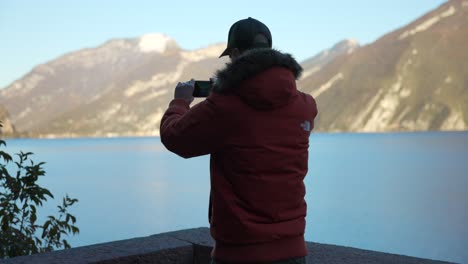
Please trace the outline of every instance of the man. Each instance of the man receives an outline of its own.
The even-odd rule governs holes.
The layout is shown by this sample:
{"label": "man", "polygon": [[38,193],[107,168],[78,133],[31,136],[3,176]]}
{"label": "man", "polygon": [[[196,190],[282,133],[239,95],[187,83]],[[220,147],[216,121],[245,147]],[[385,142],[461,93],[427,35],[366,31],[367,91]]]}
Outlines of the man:
{"label": "man", "polygon": [[211,234],[216,243],[212,253],[213,263],[304,263],[307,252],[304,238],[306,209],[304,180],[308,167],[308,148],[309,138],[317,112],[315,100],[309,95],[296,90],[296,82],[303,69],[291,56],[272,49],[272,39],[269,29],[261,22],[251,17],[237,22],[230,28],[227,48],[220,56],[230,55],[231,60],[224,69],[217,72],[212,92],[206,100],[190,108],[193,97],[193,81],[177,84],[175,95],[161,121],[161,141],[169,150],[185,158],[210,154],[211,189],[209,222]]}

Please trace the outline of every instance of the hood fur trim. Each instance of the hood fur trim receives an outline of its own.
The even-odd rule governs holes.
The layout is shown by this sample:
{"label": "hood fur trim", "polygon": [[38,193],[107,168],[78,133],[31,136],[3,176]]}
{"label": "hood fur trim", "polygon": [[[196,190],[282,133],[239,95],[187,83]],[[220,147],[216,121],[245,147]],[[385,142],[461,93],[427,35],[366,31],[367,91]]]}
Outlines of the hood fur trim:
{"label": "hood fur trim", "polygon": [[272,67],[278,66],[290,69],[293,73],[296,80],[299,78],[303,70],[297,61],[290,54],[281,52],[277,50],[268,48],[250,49],[231,62],[226,64],[226,67],[216,72],[215,77],[216,80],[213,87],[213,91],[220,93],[232,92],[237,87],[244,81]]}

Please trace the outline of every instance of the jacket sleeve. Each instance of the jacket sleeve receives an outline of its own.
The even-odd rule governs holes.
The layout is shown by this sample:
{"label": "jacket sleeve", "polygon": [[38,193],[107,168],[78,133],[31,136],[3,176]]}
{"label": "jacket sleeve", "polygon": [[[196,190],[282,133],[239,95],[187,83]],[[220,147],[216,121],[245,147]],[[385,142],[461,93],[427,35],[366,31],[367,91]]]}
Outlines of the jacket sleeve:
{"label": "jacket sleeve", "polygon": [[187,158],[204,155],[215,152],[222,146],[226,131],[223,120],[221,111],[211,96],[205,100],[190,109],[189,104],[181,99],[175,99],[171,101],[168,108],[162,118],[160,128],[161,141],[167,149],[182,157]]}

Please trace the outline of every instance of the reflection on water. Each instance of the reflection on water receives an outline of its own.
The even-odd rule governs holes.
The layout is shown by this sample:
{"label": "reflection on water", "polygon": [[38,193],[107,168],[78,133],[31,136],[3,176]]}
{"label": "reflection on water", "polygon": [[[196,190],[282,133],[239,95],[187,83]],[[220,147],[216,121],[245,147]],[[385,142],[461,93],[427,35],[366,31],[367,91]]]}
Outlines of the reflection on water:
{"label": "reflection on water", "polygon": [[[468,161],[468,132],[454,133],[339,134],[311,134],[309,172],[306,178],[308,209],[306,239],[311,241],[349,246],[422,257],[468,263]],[[209,157],[203,157],[185,160],[166,151],[158,138],[121,138],[113,139],[35,140],[28,139],[8,140],[8,151],[13,152],[20,150],[35,152],[34,161],[47,161],[45,167],[47,175],[41,182],[59,198],[66,193],[81,200],[71,211],[77,216],[81,234],[69,240],[73,246],[84,245],[153,234],[192,227],[207,226],[207,207],[209,187]],[[53,213],[58,200],[48,204],[44,209],[43,216]]]}

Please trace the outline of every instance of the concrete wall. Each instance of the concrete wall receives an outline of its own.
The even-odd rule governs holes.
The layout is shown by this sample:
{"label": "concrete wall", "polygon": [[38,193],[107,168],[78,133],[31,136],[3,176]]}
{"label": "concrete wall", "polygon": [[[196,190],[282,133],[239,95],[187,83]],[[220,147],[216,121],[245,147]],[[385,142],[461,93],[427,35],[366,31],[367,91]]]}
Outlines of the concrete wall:
{"label": "concrete wall", "polygon": [[[64,263],[74,264],[79,263],[115,264],[146,263],[177,264],[210,263],[210,253],[214,243],[207,228],[197,228],[166,233],[150,236],[87,246],[28,256],[14,258],[6,260],[0,260],[0,264],[16,264],[23,263],[27,264]],[[307,264],[337,264],[341,263],[372,264],[391,264],[395,263],[404,264],[425,264],[448,263],[443,262],[410,257],[352,248],[308,242],[309,254],[307,258]]]}

